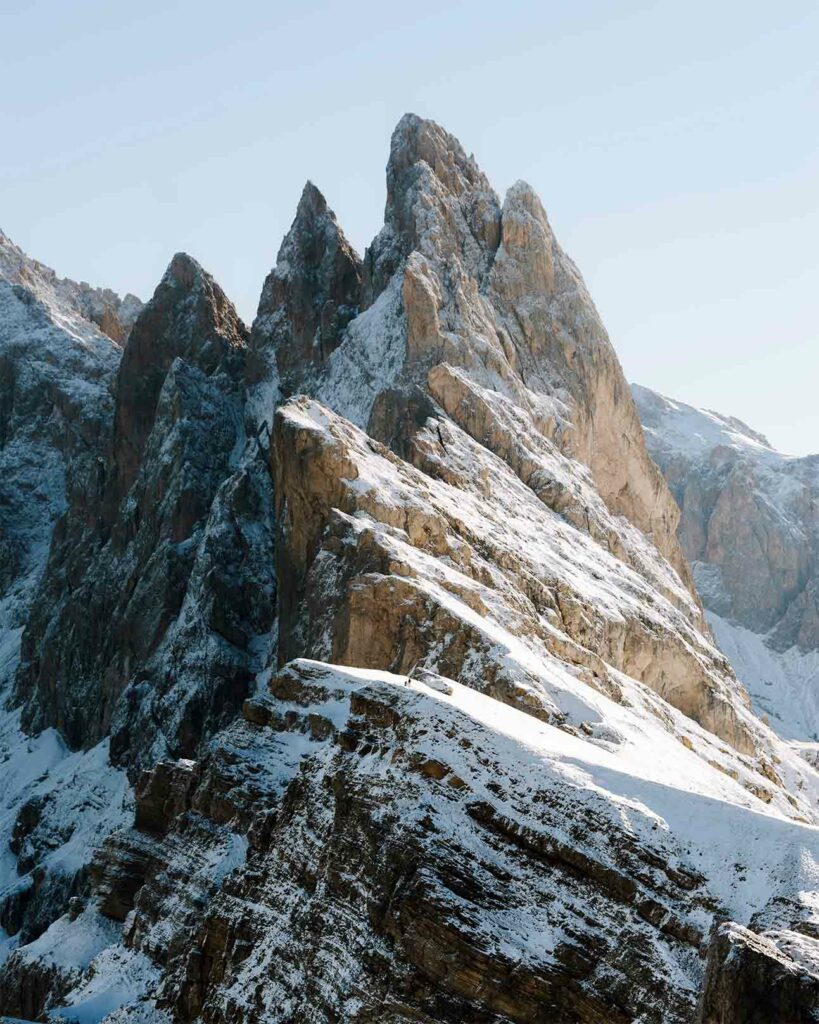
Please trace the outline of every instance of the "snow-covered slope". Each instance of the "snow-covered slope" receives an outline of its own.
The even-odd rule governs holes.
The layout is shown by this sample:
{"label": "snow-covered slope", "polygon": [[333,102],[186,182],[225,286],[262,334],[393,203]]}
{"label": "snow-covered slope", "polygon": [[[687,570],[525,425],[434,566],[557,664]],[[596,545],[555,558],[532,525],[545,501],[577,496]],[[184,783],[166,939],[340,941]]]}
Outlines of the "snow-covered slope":
{"label": "snow-covered slope", "polygon": [[775,935],[793,978],[800,975],[797,953],[815,951],[819,873],[819,831],[767,807],[700,755],[711,740],[687,722],[691,746],[669,740],[668,723],[598,696],[596,727],[576,735],[428,671],[412,678],[297,659],[273,678],[202,762],[161,766],[140,784],[135,829],[110,837],[98,861],[96,897],[103,917],[87,909],[72,930],[63,919],[25,953],[44,977],[65,962],[66,941],[83,950],[83,978],[63,995],[60,1015],[96,1021],[116,1006],[110,1022],[343,1020],[543,1022],[679,1022],[695,1020],[709,930],[715,917],[746,921]]}
{"label": "snow-covered slope", "polygon": [[772,728],[785,739],[809,742],[819,742],[819,650],[802,651],[796,645],[779,652],[766,641],[766,636],[709,612],[708,621],[717,643],[748,690],[757,713],[771,724]]}
{"label": "snow-covered slope", "polygon": [[775,451],[764,437],[736,419],[688,406],[635,385],[634,390],[649,450],[665,475],[682,511],[679,534],[716,638],[751,695],[757,708],[783,737],[811,742],[819,738],[819,616],[817,609],[819,554],[819,456],[793,458]]}

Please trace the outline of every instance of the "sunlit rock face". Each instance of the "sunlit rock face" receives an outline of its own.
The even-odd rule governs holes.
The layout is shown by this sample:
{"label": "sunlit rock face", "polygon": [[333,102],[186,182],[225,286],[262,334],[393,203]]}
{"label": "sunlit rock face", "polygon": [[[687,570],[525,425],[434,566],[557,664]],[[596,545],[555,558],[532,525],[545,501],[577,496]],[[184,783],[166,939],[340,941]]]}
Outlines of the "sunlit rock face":
{"label": "sunlit rock face", "polygon": [[[747,695],[710,635],[677,538],[679,509],[646,447],[630,390],[579,273],[558,245],[537,195],[520,182],[501,201],[460,143],[435,123],[407,114],[391,137],[384,226],[360,259],[318,189],[308,182],[248,332],[217,284],[190,256],[177,255],[110,366],[92,454],[70,462],[67,510],[41,557],[16,667],[18,707],[5,725],[19,752],[50,737],[62,757],[41,771],[24,758],[9,815],[14,872],[30,872],[32,892],[71,848],[79,777],[84,815],[72,881],[23,920],[7,890],[0,921],[13,938],[0,978],[0,1011],[18,1016],[162,1024],[318,1024],[688,1022],[749,1004],[758,979],[769,982],[769,1000],[790,998],[771,948],[804,967],[805,956],[773,936],[816,933],[817,776],[813,766],[752,715]],[[728,938],[743,950],[732,987],[714,983],[728,952],[722,921],[738,922]]]}
{"label": "sunlit rock face", "polygon": [[662,470],[682,512],[678,538],[690,560],[702,599],[711,616],[716,636],[757,705],[786,736],[804,740],[816,740],[819,729],[819,692],[815,684],[819,662],[819,612],[817,608],[817,567],[819,563],[819,456],[792,458],[773,450],[767,439],[737,419],[688,406],[635,385],[634,390],[650,452]]}
{"label": "sunlit rock face", "polygon": [[50,268],[29,256],[0,229],[0,278],[30,293],[47,308],[58,326],[70,326],[84,333],[90,323],[121,347],[144,304],[131,293],[121,297],[108,288],[95,288],[85,282],[78,283],[68,278],[61,278]]}

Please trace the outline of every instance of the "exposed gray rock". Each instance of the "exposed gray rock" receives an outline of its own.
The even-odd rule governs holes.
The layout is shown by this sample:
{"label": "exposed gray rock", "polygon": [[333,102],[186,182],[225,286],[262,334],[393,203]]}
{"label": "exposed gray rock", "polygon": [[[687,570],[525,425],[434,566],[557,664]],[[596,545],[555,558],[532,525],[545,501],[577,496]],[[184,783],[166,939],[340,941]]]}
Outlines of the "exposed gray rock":
{"label": "exposed gray rock", "polygon": [[[491,403],[492,428],[575,464],[571,474],[577,482],[588,468],[596,491],[612,514],[622,514],[647,535],[687,584],[691,581],[675,535],[679,513],[658,471],[646,453],[634,405],[608,337],[577,269],[557,244],[539,200],[525,182],[514,185],[502,205],[477,165],[454,138],[432,122],[406,114],[393,133],[387,172],[386,223],[364,256],[366,312],[351,323],[313,393],[327,405],[361,426],[377,426],[370,419],[380,394],[425,391],[458,423],[488,417],[475,412]],[[538,469],[544,497],[548,490],[543,455]],[[475,439],[491,446],[496,439],[486,432]],[[466,397],[457,376],[464,378],[471,393]],[[562,490],[563,480],[553,480],[552,493]],[[447,405],[455,386],[463,393]],[[506,459],[508,444],[496,452]]]}
{"label": "exposed gray rock", "polygon": [[248,382],[252,387],[264,378],[274,358],[282,396],[311,390],[329,356],[340,342],[346,326],[358,314],[361,304],[361,260],[345,238],[323,196],[309,181],[304,188],[293,223],[280,248],[276,265],[265,281],[252,331]]}
{"label": "exposed gray rock", "polygon": [[819,1019],[819,941],[790,932],[775,932],[765,935],[757,934],[732,922],[727,922],[715,927],[710,942],[704,989],[699,1008],[698,1024],[770,1024],[775,1021],[784,1024],[815,1024]]}
{"label": "exposed gray rock", "polygon": [[[78,485],[69,513],[55,537],[41,593],[23,639],[18,689],[26,703],[24,721],[30,730],[55,725],[73,747],[89,747],[113,731],[112,756],[132,766],[167,749],[192,756],[211,733],[238,711],[256,664],[250,641],[270,630],[275,593],[271,570],[270,480],[255,440],[245,453],[242,405],[242,380],[247,332],[218,286],[191,258],[178,254],[135,325],[125,349],[115,385],[115,410],[109,450]],[[229,610],[224,603],[235,587],[236,599]]]}
{"label": "exposed gray rock", "polygon": [[[113,408],[112,389],[121,350],[75,304],[76,289],[24,255],[0,234],[0,778],[0,812],[2,853],[0,873],[0,924],[10,946],[37,938],[87,884],[85,869],[95,843],[130,814],[127,788],[121,773],[107,765],[107,749],[98,749],[72,761],[54,733],[28,739],[19,730],[20,709],[9,707],[22,632],[40,585],[53,528],[88,476],[93,476],[106,447]],[[36,1000],[49,984],[41,978],[29,995]]]}
{"label": "exposed gray rock", "polygon": [[678,536],[692,565],[697,586],[711,617],[715,635],[747,686],[760,713],[765,713],[785,737],[811,741],[819,735],[819,693],[815,684],[819,652],[819,456],[792,458],[775,451],[764,437],[737,419],[697,409],[634,385],[648,446],[683,511]]}
{"label": "exposed gray rock", "polygon": [[796,643],[803,649],[819,648],[819,618],[815,601],[816,567],[819,562],[819,524],[816,511],[819,498],[819,457],[788,458],[775,451],[764,437],[734,418],[699,410],[634,386],[649,449],[665,475],[681,509],[680,539],[691,564],[715,568],[717,577],[711,582],[703,570],[703,595],[707,606],[755,631],[770,634],[773,644],[781,650]]}
{"label": "exposed gray rock", "polygon": [[94,288],[87,283],[58,278],[52,269],[29,257],[0,230],[0,277],[31,292],[43,303],[53,308],[93,323],[104,333],[119,345],[124,343],[142,307],[142,302],[130,292],[123,299],[109,288]]}
{"label": "exposed gray rock", "polygon": [[[309,184],[264,290],[250,337],[218,286],[192,259],[179,255],[131,330],[94,454],[72,466],[70,496],[24,636],[18,682],[27,729],[57,728],[73,746],[113,757],[137,785],[133,827],[113,830],[64,902],[66,913],[14,954],[0,975],[1,1010],[82,1018],[103,1005],[107,1024],[259,1024],[263,1021],[518,1024],[691,1023],[705,976],[706,937],[715,920],[730,917],[781,936],[819,933],[815,893],[817,772],[752,715],[745,693],[709,636],[676,537],[678,509],[650,458],[620,367],[580,276],[557,243],[538,197],[520,182],[501,203],[471,157],[438,125],[407,114],[392,136],[384,227],[360,262],[318,192]],[[64,818],[39,794],[20,806],[12,836],[18,867],[35,871]]]}
{"label": "exposed gray rock", "polygon": [[[51,310],[30,290],[0,278],[0,628],[13,629],[24,624],[32,592],[37,584],[55,520],[64,511],[73,475],[86,473],[103,448],[106,423],[111,419],[112,401],[110,391],[120,355],[115,345],[88,322],[77,324],[76,333],[56,321]],[[0,687],[8,682],[0,676]]]}
{"label": "exposed gray rock", "polygon": [[[700,935],[695,925],[668,912],[671,901],[694,917],[703,895],[697,877],[664,874],[656,859],[640,849],[590,807],[577,812],[568,844],[554,826],[572,802],[545,778],[537,824],[514,804],[514,780],[479,726],[433,700],[434,688],[386,685],[314,663],[296,661],[277,676],[198,767],[159,765],[140,787],[136,829],[112,837],[98,857],[96,891],[103,913],[125,920],[125,946],[154,959],[163,972],[155,1003],[179,1021],[370,1020],[412,1021],[609,1022],[690,1020],[690,996],[665,975],[665,957],[696,963]],[[536,922],[547,907],[562,936],[549,956],[537,953]],[[214,865],[238,859],[221,892],[213,885]],[[598,926],[594,938],[586,936],[583,918],[592,905]],[[305,760],[293,755],[307,744]],[[133,893],[135,874],[144,884]]]}

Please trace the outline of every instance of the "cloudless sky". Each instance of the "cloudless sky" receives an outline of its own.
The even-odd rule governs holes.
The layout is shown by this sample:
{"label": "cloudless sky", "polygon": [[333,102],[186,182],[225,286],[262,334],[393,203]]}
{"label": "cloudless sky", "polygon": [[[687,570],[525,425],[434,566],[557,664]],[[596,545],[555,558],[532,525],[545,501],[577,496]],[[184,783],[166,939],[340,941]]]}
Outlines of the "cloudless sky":
{"label": "cloudless sky", "polygon": [[629,378],[683,400],[740,416],[792,454],[819,450],[819,7],[814,0],[639,2],[635,0],[348,2],[218,1],[0,0],[0,225],[19,245],[61,274],[149,297],[174,251],[187,250],[214,274],[248,321],[308,176],[323,190],[348,236],[361,252],[383,222],[384,172],[391,130],[407,109],[435,119],[460,138],[501,192],[521,177],[540,193],[559,239],[584,274]]}

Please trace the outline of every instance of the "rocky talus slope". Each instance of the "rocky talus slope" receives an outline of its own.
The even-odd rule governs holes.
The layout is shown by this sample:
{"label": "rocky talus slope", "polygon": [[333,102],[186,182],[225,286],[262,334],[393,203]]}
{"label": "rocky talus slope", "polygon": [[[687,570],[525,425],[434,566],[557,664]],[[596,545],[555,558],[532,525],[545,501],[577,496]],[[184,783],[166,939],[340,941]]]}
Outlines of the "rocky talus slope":
{"label": "rocky talus slope", "polygon": [[[221,1024],[272,1022],[543,1024],[547,1022],[762,1022],[773,1005],[795,1020],[814,1020],[819,957],[819,774],[752,713],[748,696],[712,639],[677,536],[679,510],[645,446],[632,395],[579,273],[557,244],[537,196],[520,182],[500,201],[472,158],[440,126],[408,114],[392,134],[384,227],[360,259],[315,185],[307,184],[248,332],[213,279],[188,256],[177,255],[129,334],[90,459],[80,462],[12,662],[18,720],[32,737],[58,736],[78,762],[105,751],[108,777],[135,785],[133,819],[86,845],[70,892],[45,902],[37,920],[11,932],[0,976],[0,1011],[29,1020]],[[10,870],[51,878],[47,862],[21,858],[51,836],[29,799],[9,815]],[[54,816],[66,799],[58,788],[47,804]]]}
{"label": "rocky talus slope", "polygon": [[690,562],[715,636],[750,690],[759,713],[767,715],[780,735],[803,742],[819,740],[819,456],[787,457],[773,449],[766,438],[734,418],[700,410],[636,386],[634,391],[650,452],[662,470],[682,511],[678,537]]}

